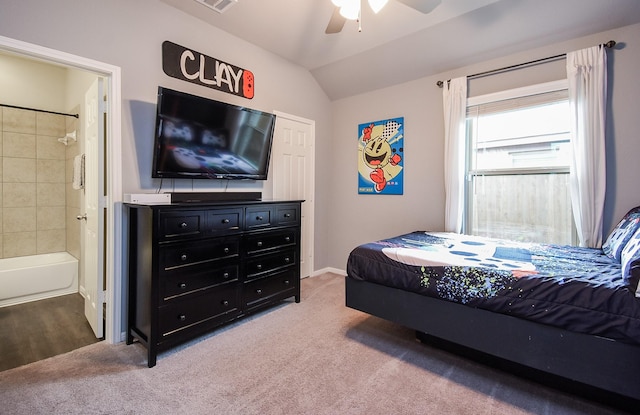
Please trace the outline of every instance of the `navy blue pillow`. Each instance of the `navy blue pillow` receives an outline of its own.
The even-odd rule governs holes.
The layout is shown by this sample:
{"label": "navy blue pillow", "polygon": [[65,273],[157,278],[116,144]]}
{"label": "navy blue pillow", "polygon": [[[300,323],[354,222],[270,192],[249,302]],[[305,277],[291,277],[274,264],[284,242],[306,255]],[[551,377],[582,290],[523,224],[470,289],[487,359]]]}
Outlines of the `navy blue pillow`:
{"label": "navy blue pillow", "polygon": [[630,210],[617,225],[610,234],[602,246],[604,253],[609,257],[620,262],[623,249],[628,242],[640,227],[640,205]]}
{"label": "navy blue pillow", "polygon": [[622,276],[627,286],[638,296],[640,293],[638,291],[638,284],[640,277],[640,228],[632,236],[627,243],[621,253]]}

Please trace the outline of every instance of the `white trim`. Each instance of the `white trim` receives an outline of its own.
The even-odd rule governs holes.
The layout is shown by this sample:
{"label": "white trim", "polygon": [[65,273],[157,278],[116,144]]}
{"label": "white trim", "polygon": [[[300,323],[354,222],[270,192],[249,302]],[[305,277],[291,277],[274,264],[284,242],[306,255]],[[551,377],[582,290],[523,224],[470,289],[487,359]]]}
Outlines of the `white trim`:
{"label": "white trim", "polygon": [[314,272],[311,276],[317,276],[326,273],[332,273],[337,274],[342,276],[346,276],[347,274],[345,270],[343,270],[331,267],[328,267],[321,269]]}
{"label": "white trim", "polygon": [[122,341],[122,313],[123,309],[122,288],[122,212],[121,151],[121,71],[119,67],[52,49],[2,36],[0,36],[0,50],[4,50],[50,63],[55,63],[65,66],[89,71],[108,79],[106,91],[108,98],[107,108],[109,113],[107,124],[107,192],[108,196],[106,228],[104,232],[106,239],[106,268],[107,292],[106,296],[107,308],[105,339],[108,343],[117,343]]}
{"label": "white trim", "polygon": [[517,88],[483,95],[467,98],[467,107],[478,105],[526,96],[539,94],[568,89],[568,79],[561,79],[563,80],[554,81]]}

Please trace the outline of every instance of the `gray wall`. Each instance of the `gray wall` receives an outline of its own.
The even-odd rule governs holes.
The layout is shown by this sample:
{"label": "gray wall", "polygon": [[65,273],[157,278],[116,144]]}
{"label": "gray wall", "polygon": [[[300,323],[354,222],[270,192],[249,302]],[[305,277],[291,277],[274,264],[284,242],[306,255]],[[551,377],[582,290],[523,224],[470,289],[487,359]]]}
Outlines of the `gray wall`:
{"label": "gray wall", "polygon": [[[607,189],[604,226],[606,235],[625,212],[640,203],[640,187],[637,180],[640,175],[640,163],[636,160],[639,148],[638,133],[640,125],[636,101],[640,95],[640,83],[637,78],[637,69],[640,65],[640,24],[569,41],[458,69],[384,89],[332,102],[333,123],[332,128],[333,184],[329,198],[340,202],[323,204],[329,215],[329,265],[344,270],[348,253],[355,246],[364,242],[415,230],[444,230],[444,163],[442,90],[435,85],[437,81],[481,72],[555,55],[596,45],[612,39],[619,42],[618,49],[609,52],[609,72],[610,110],[607,123]],[[357,124],[403,116],[405,121],[404,160],[405,187],[403,196],[357,195]],[[566,77],[565,64],[565,60],[469,81],[469,95],[473,96]]]}
{"label": "gray wall", "polygon": [[[337,101],[330,103],[308,71],[178,11],[157,0],[99,0],[42,2],[38,0],[3,1],[0,17],[0,35],[45,46],[122,67],[122,137],[123,189],[124,193],[155,190],[158,184],[149,178],[151,141],[156,88],[161,85],[233,103],[241,103],[262,110],[279,110],[316,121],[316,166],[315,269],[330,267],[344,269],[348,252],[359,243],[417,229],[442,230],[444,218],[442,90],[434,85],[436,81],[469,74],[591,46],[612,39],[622,43],[622,48],[611,53],[611,110],[608,129],[608,186],[605,229],[609,230],[625,211],[640,203],[635,177],[640,177],[640,164],[634,160],[639,122],[635,110],[640,85],[635,78],[640,62],[640,26],[636,25],[517,54]],[[357,195],[357,127],[359,123],[399,116],[405,117],[405,190],[402,196]],[[256,74],[256,97],[250,101],[167,77],[161,70],[161,43],[169,40],[252,71]],[[562,64],[552,64],[474,81],[469,89],[473,95],[562,77]]]}
{"label": "gray wall", "polygon": [[[330,127],[330,101],[307,70],[228,34],[156,0],[57,0],[53,2],[43,2],[39,0],[2,1],[0,17],[0,35],[118,66],[122,69],[122,161],[123,193],[154,191],[159,185],[159,180],[150,179],[152,143],[157,86],[160,85],[219,100],[267,111],[277,110],[316,121],[316,147],[319,157],[328,152]],[[161,65],[161,45],[165,39],[251,71],[255,74],[255,98],[248,100],[171,78],[163,73]],[[321,205],[324,198],[315,196],[320,206],[316,209],[315,259],[317,268],[326,266],[327,228],[324,224],[325,216]],[[178,190],[196,188],[201,191],[221,189],[219,183],[201,181],[183,181],[176,186]],[[329,185],[328,181],[319,180],[315,187],[318,195],[325,194]],[[230,183],[228,188],[240,187],[245,190],[247,183]],[[257,182],[249,185],[260,190],[264,183]],[[324,172],[327,168],[318,162],[318,168]]]}

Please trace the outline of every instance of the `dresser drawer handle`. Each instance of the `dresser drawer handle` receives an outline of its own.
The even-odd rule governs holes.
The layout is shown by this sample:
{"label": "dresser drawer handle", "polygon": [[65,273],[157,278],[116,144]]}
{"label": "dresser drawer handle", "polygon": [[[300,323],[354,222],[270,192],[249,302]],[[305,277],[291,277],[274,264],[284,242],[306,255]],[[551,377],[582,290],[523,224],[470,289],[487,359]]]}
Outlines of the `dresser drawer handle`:
{"label": "dresser drawer handle", "polygon": [[228,272],[224,272],[223,274],[223,278],[228,279],[230,277],[230,273]]}
{"label": "dresser drawer handle", "polygon": [[290,242],[291,240],[292,239],[288,236],[285,237],[285,242]]}
{"label": "dresser drawer handle", "polygon": [[182,222],[180,225],[180,227],[184,229],[188,227],[188,224],[186,222]]}
{"label": "dresser drawer handle", "polygon": [[231,251],[230,250],[228,247],[225,247],[223,250],[224,253],[227,254]]}
{"label": "dresser drawer handle", "polygon": [[256,220],[261,221],[263,220],[263,217],[261,216],[256,216]]}
{"label": "dresser drawer handle", "polygon": [[290,261],[291,261],[289,257],[285,257],[287,258],[284,258],[284,262],[286,263],[290,263]]}
{"label": "dresser drawer handle", "polygon": [[285,213],[284,216],[286,218],[290,218],[291,216],[291,214],[289,213]]}
{"label": "dresser drawer handle", "polygon": [[225,218],[224,220],[223,218],[221,222],[224,224],[226,224],[230,223],[230,220]]}
{"label": "dresser drawer handle", "polygon": [[256,289],[256,293],[259,295],[263,294],[262,293],[262,290],[260,289]]}
{"label": "dresser drawer handle", "polygon": [[187,260],[187,256],[186,254],[182,254],[180,258],[182,261],[186,261]]}
{"label": "dresser drawer handle", "polygon": [[284,285],[289,285],[290,283],[290,281],[288,280],[284,280]]}
{"label": "dresser drawer handle", "polygon": [[261,270],[263,266],[261,265],[263,264],[257,264],[256,267],[257,270]]}
{"label": "dresser drawer handle", "polygon": [[187,320],[186,319],[186,315],[182,314],[178,316],[178,320],[183,321]]}
{"label": "dresser drawer handle", "polygon": [[258,241],[256,245],[258,246],[256,247],[261,247],[263,246],[263,242],[262,241]]}
{"label": "dresser drawer handle", "polygon": [[220,303],[225,307],[229,306],[229,301],[225,300],[224,300]]}
{"label": "dresser drawer handle", "polygon": [[179,288],[183,290],[187,288],[187,284],[185,283],[180,283],[179,286]]}

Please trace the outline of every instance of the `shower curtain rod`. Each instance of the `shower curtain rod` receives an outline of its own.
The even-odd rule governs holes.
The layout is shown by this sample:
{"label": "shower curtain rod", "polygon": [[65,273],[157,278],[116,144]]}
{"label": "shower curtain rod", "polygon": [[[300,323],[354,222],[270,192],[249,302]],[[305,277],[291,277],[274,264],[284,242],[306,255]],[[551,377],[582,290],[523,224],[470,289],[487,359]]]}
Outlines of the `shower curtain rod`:
{"label": "shower curtain rod", "polygon": [[[566,53],[558,55],[552,56],[518,64],[491,70],[474,74],[468,76],[467,79],[472,79],[507,71],[540,63],[549,62],[557,60],[566,57]],[[613,48],[616,44],[616,42],[612,40],[607,42],[600,45],[609,48]],[[445,81],[437,81],[436,84],[439,87],[443,87]],[[448,83],[451,80],[447,80]]]}
{"label": "shower curtain rod", "polygon": [[79,114],[70,114],[64,113],[45,110],[39,109],[30,108],[5,104],[0,104],[0,106],[5,107],[17,109],[28,110],[40,112],[53,114],[67,116],[78,118],[79,118]]}

